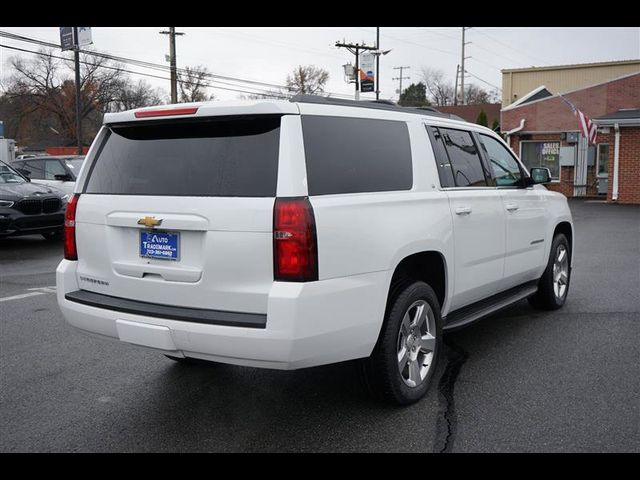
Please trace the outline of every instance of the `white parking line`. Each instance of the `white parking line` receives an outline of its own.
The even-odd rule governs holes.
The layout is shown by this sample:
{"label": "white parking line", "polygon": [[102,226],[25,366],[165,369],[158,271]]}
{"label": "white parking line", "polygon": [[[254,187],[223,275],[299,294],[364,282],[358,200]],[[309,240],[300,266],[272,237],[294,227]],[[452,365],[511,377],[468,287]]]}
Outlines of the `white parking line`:
{"label": "white parking line", "polygon": [[15,300],[26,298],[34,296],[41,295],[48,293],[55,293],[56,291],[55,286],[49,286],[47,287],[39,287],[27,289],[31,292],[29,293],[22,294],[6,297],[0,298],[0,302]]}
{"label": "white parking line", "polygon": [[54,286],[49,286],[45,287],[39,287],[27,289],[30,291],[41,291],[47,293],[55,293],[56,291],[56,287]]}

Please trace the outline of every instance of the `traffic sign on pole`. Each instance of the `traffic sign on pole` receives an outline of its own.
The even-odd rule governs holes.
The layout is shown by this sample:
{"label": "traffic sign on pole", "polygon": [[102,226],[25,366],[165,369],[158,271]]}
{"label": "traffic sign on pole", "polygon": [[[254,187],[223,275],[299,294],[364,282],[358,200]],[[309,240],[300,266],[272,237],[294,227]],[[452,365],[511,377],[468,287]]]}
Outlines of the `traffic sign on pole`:
{"label": "traffic sign on pole", "polygon": [[62,51],[69,50],[74,50],[74,40],[73,31],[74,27],[59,27],[60,33],[60,43]]}

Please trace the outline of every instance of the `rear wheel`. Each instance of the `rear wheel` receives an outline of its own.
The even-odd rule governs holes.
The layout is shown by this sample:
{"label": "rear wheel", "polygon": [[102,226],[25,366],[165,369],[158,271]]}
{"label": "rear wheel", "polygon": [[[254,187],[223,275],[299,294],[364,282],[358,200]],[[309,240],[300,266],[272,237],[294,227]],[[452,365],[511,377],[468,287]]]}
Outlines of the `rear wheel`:
{"label": "rear wheel", "polygon": [[529,297],[530,304],[536,308],[550,310],[560,309],[565,303],[569,288],[571,271],[570,266],[570,248],[568,240],[564,234],[557,234],[553,241],[547,266],[539,281],[538,290],[533,296]]}
{"label": "rear wheel", "polygon": [[416,402],[426,394],[436,367],[441,341],[441,320],[439,303],[433,289],[424,282],[415,282],[409,284],[400,291],[390,305],[378,342],[371,356],[363,361],[365,381],[372,393],[388,402],[404,405]]}

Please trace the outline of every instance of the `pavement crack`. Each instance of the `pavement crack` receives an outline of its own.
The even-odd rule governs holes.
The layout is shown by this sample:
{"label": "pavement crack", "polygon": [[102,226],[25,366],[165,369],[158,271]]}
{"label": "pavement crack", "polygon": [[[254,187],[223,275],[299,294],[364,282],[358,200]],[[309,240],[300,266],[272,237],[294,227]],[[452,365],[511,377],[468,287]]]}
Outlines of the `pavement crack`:
{"label": "pavement crack", "polygon": [[447,453],[452,450],[455,439],[457,428],[457,417],[455,407],[455,402],[454,391],[455,383],[463,365],[470,355],[461,347],[453,342],[450,337],[445,337],[444,341],[447,363],[438,385],[440,409],[436,427],[436,439],[433,450],[434,453]]}

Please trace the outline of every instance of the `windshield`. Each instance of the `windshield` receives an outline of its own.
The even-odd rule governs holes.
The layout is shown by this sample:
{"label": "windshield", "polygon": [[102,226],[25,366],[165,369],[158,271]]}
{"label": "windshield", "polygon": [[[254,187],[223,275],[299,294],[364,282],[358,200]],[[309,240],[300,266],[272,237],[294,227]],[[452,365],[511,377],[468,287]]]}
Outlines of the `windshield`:
{"label": "windshield", "polygon": [[69,159],[65,160],[65,162],[66,166],[70,169],[74,177],[77,178],[84,160],[84,158],[79,158],[75,159]]}
{"label": "windshield", "polygon": [[99,149],[84,191],[91,194],[177,196],[218,196],[273,197],[276,193],[280,127],[280,116],[261,115],[253,117],[223,117],[196,121],[146,122],[112,126]]}
{"label": "windshield", "polygon": [[12,168],[3,162],[0,162],[0,184],[19,184],[26,183],[26,180],[21,176]]}

